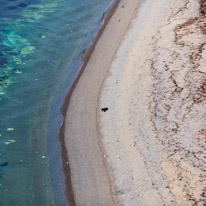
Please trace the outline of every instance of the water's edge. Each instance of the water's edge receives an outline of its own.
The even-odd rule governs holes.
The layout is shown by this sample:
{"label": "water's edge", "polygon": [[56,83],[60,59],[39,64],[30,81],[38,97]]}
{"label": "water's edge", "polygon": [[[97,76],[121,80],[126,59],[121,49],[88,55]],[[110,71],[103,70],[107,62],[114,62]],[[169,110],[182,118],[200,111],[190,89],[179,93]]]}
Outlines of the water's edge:
{"label": "water's edge", "polygon": [[113,15],[118,5],[121,0],[114,0],[114,1],[108,10],[103,16],[103,23],[100,27],[98,32],[96,36],[93,40],[91,45],[88,49],[83,52],[82,57],[83,63],[71,87],[70,87],[68,92],[64,100],[64,102],[61,108],[61,112],[63,117],[63,122],[59,132],[59,139],[61,146],[62,151],[61,152],[62,159],[63,169],[65,175],[66,195],[68,199],[69,203],[70,206],[74,206],[75,204],[73,189],[71,180],[71,176],[70,167],[67,154],[67,150],[66,148],[64,138],[65,140],[65,122],[66,116],[70,101],[71,96],[79,80],[83,73],[92,54],[98,41],[100,38],[104,30],[110,19]]}

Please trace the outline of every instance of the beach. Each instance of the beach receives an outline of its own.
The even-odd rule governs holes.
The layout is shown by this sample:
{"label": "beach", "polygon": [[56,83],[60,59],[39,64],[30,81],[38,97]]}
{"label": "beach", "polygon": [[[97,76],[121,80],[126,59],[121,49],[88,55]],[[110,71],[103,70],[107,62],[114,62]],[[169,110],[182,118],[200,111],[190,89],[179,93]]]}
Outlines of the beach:
{"label": "beach", "polygon": [[[168,0],[162,1],[158,0],[152,1],[122,0],[113,5],[113,9],[93,47],[91,53],[83,66],[82,70],[66,100],[66,116],[63,128],[65,145],[64,162],[68,172],[66,180],[70,205],[127,205],[136,206],[143,205],[147,206],[174,205],[205,205],[206,184],[205,179],[206,166],[205,159],[205,140],[206,134],[205,129],[206,115],[205,106],[206,102],[205,47],[205,1],[184,0],[172,2]],[[107,109],[102,111],[102,107]]]}

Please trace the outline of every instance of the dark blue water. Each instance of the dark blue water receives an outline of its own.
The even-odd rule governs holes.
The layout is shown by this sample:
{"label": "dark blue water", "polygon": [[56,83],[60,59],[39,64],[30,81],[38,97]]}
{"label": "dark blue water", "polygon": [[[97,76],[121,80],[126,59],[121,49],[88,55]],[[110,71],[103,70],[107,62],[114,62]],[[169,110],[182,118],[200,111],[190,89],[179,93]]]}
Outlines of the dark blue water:
{"label": "dark blue water", "polygon": [[0,0],[0,166],[0,200],[0,206],[50,206],[55,205],[62,206],[67,205],[67,200],[65,194],[65,181],[62,168],[61,155],[61,149],[58,137],[58,132],[63,120],[60,110],[61,105],[68,90],[77,74],[82,63],[81,58],[82,51],[89,46],[97,31],[101,23],[101,19],[103,14],[111,4],[112,0],[25,0]]}

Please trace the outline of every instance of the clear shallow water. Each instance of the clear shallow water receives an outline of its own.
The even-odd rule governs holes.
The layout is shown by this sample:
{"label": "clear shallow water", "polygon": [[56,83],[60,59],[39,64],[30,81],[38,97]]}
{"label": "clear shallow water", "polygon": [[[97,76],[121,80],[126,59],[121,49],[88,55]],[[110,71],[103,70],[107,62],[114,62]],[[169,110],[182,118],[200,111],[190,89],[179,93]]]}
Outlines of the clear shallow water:
{"label": "clear shallow water", "polygon": [[67,201],[64,193],[65,189],[64,178],[61,159],[61,150],[58,138],[58,133],[62,122],[62,118],[60,110],[63,100],[77,73],[81,65],[81,54],[84,48],[88,47],[96,33],[99,27],[103,13],[104,13],[113,0],[91,0],[87,1],[83,0],[0,0],[0,165],[8,161],[8,165],[0,166],[0,205],[4,206],[29,205],[52,205],[67,205]]}

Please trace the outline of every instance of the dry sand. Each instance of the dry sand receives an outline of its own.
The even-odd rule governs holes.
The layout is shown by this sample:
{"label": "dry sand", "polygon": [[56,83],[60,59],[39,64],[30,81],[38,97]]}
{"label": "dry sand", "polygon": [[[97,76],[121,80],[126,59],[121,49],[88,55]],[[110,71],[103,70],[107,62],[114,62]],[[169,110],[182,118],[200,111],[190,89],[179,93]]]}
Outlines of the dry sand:
{"label": "dry sand", "polygon": [[[136,0],[122,0],[101,36],[89,61],[71,96],[65,123],[65,145],[67,150],[70,167],[72,188],[76,205],[89,206],[109,205],[143,206],[179,205],[184,206],[191,205],[206,206],[206,103],[206,64],[205,59],[206,35],[205,24],[206,24],[204,0],[199,1],[191,0],[146,0],[142,3]],[[105,113],[100,110],[104,107],[109,107]],[[204,6],[202,10],[199,5]]]}

